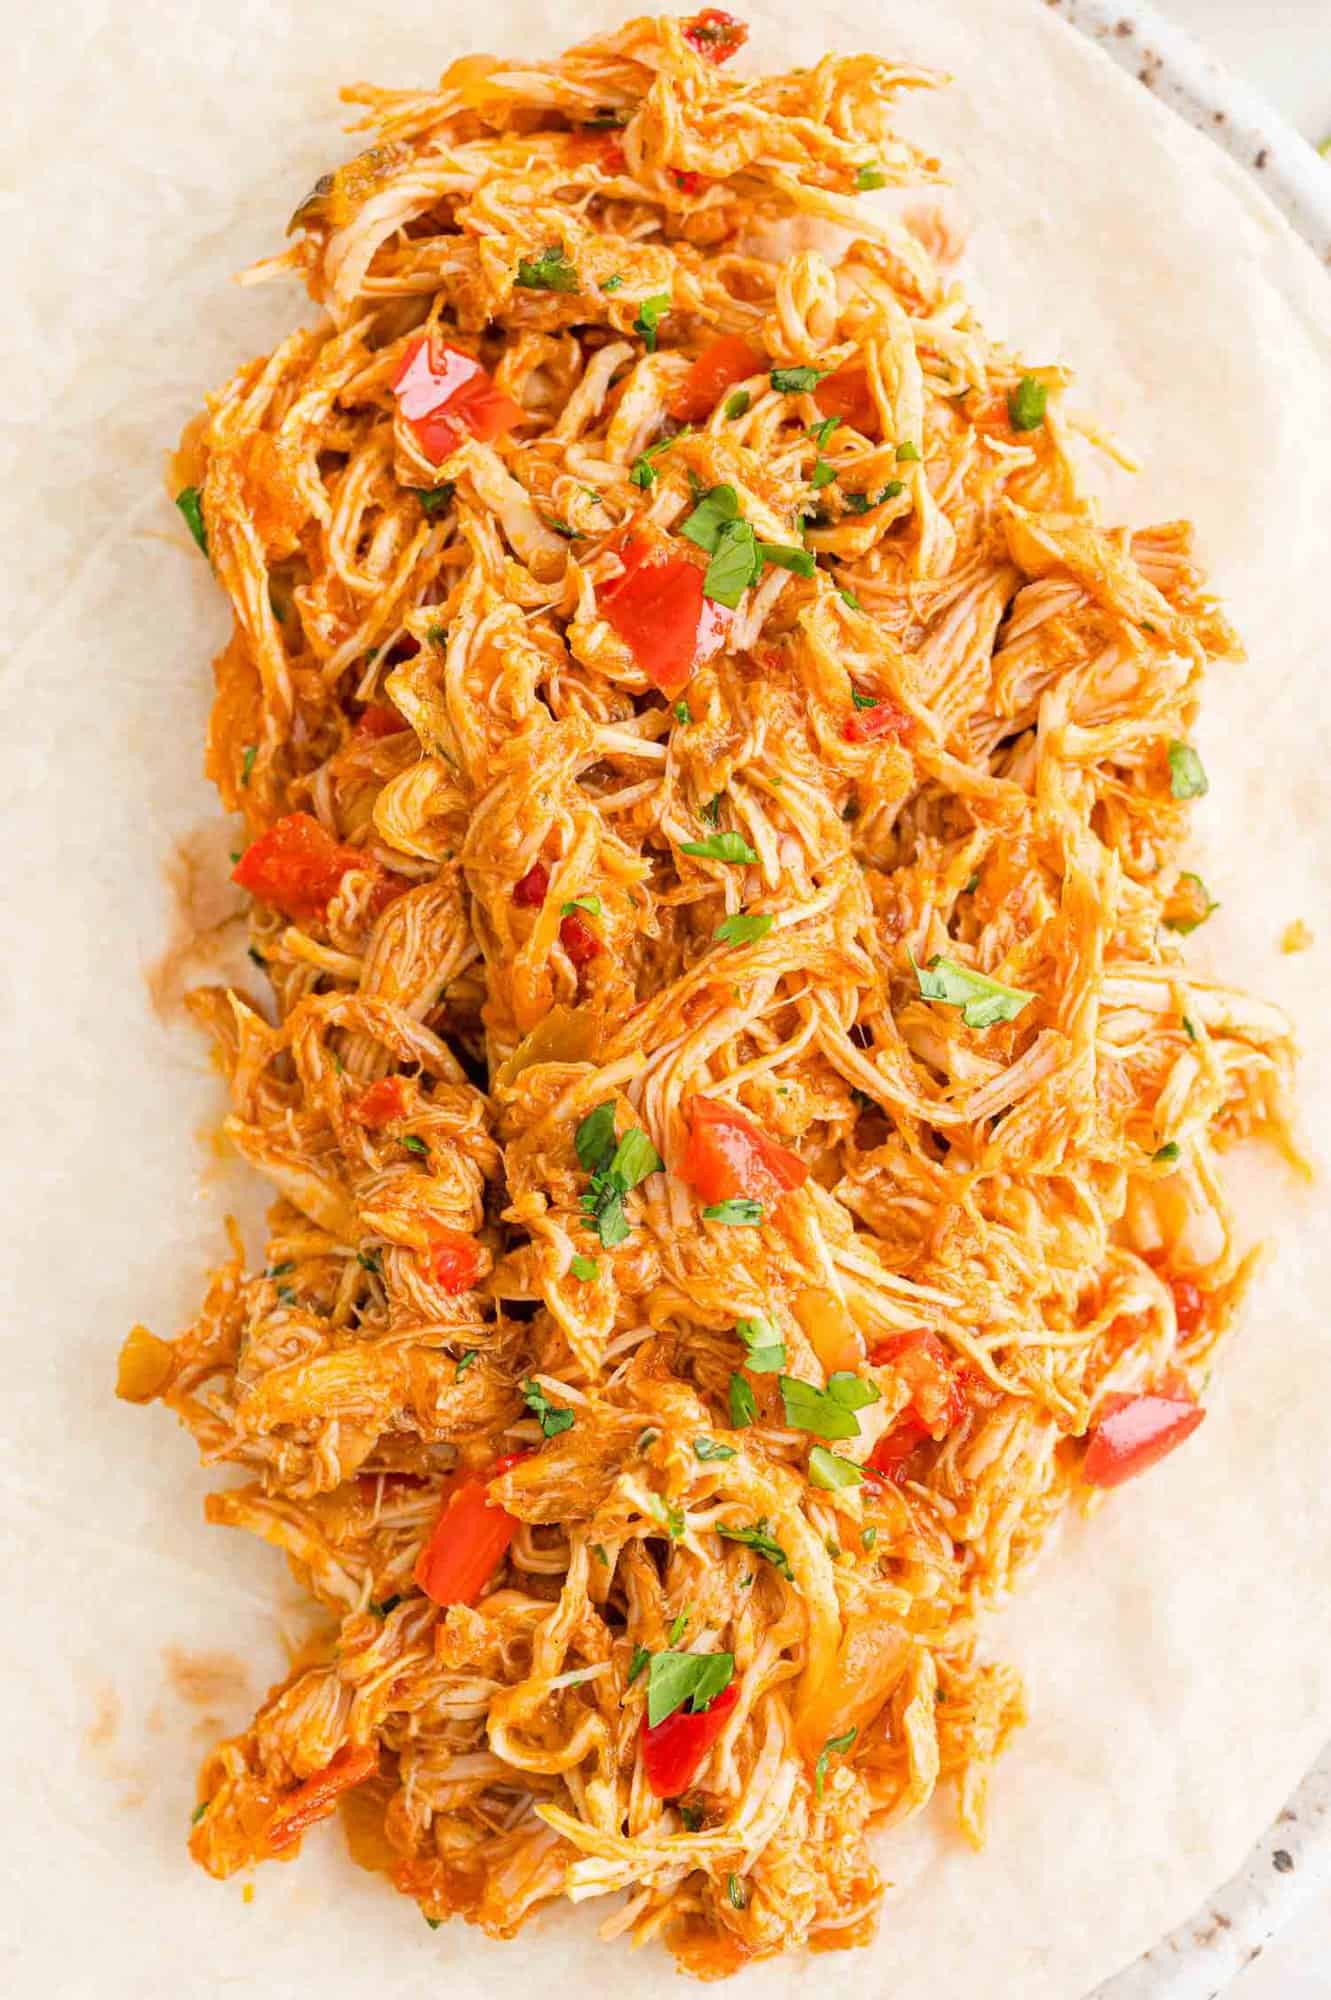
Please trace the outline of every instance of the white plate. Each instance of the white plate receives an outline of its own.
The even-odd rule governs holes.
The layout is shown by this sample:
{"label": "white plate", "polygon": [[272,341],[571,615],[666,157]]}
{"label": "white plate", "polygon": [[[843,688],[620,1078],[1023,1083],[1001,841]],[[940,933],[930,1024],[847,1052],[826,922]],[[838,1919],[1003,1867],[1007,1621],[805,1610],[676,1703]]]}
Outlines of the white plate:
{"label": "white plate", "polygon": [[[1214,139],[1261,183],[1265,194],[1331,268],[1331,167],[1264,99],[1225,68],[1185,32],[1136,0],[1045,0],[1179,115]],[[1259,1952],[1312,1890],[1331,1881],[1331,1748],[1330,1744],[1241,1869],[1186,1921],[1141,1959],[1096,1989],[1087,2000],[1213,2000]]]}

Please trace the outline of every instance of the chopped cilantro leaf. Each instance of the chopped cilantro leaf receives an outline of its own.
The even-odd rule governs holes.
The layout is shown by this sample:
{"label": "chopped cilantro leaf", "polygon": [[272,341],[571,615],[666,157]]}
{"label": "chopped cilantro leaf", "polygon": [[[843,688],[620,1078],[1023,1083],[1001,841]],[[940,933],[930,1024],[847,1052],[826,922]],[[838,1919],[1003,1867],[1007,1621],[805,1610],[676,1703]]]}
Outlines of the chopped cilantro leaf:
{"label": "chopped cilantro leaf", "polygon": [[855,1487],[864,1482],[865,1475],[857,1464],[819,1445],[811,1449],[809,1459],[809,1475],[812,1486],[831,1491]]}
{"label": "chopped cilantro leaf", "polygon": [[1008,394],[1007,405],[1011,426],[1015,431],[1028,432],[1041,427],[1045,420],[1047,401],[1047,387],[1030,375],[1024,375]]}
{"label": "chopped cilantro leaf", "polygon": [[925,967],[920,967],[911,954],[911,962],[922,998],[960,1007],[965,1025],[976,1030],[986,1029],[996,1023],[1014,1020],[1035,996],[1028,991],[1007,986],[941,955],[935,955]]}
{"label": "chopped cilantro leaf", "polygon": [[830,1753],[842,1754],[850,1748],[857,1734],[857,1727],[853,1726],[842,1734],[829,1737],[826,1741],[815,1765],[815,1793],[818,1800],[822,1800]]}
{"label": "chopped cilantro leaf", "polygon": [[770,933],[775,918],[769,913],[737,913],[727,917],[718,925],[713,934],[715,939],[736,945],[757,942]]}
{"label": "chopped cilantro leaf", "polygon": [[671,298],[668,292],[651,296],[641,301],[638,314],[633,323],[634,330],[642,337],[648,352],[655,352],[657,347],[657,331],[660,321],[671,309]]}
{"label": "chopped cilantro leaf", "polygon": [[705,1206],[702,1212],[704,1219],[731,1226],[756,1226],[762,1222],[763,1206],[759,1200],[736,1198]]}
{"label": "chopped cilantro leaf", "polygon": [[599,1267],[596,1260],[580,1253],[573,1255],[570,1261],[570,1269],[574,1277],[582,1282],[590,1282],[596,1278]]}
{"label": "chopped cilantro leaf", "polygon": [[202,513],[200,489],[195,486],[185,486],[175,497],[175,504],[182,515],[196,544],[206,558],[209,554],[206,529]]}
{"label": "chopped cilantro leaf", "polygon": [[735,1428],[749,1427],[756,1419],[756,1402],[752,1388],[739,1372],[732,1372],[728,1391],[729,1411],[732,1424]]}
{"label": "chopped cilantro leaf", "polygon": [[520,258],[515,282],[518,287],[564,293],[576,293],[581,288],[578,276],[561,243],[547,247],[534,259]]}
{"label": "chopped cilantro leaf", "polygon": [[1185,741],[1175,740],[1169,743],[1167,753],[1170,772],[1171,795],[1177,800],[1185,800],[1205,796],[1209,788],[1208,780],[1200,757],[1195,749]]}
{"label": "chopped cilantro leaf", "polygon": [[804,365],[774,368],[770,373],[771,387],[780,393],[790,394],[812,392],[827,371]]}
{"label": "chopped cilantro leaf", "polygon": [[887,186],[887,177],[877,165],[862,165],[857,171],[855,183],[857,191],[871,191]]}
{"label": "chopped cilantro leaf", "polygon": [[766,1517],[762,1517],[750,1527],[734,1528],[719,1523],[716,1532],[723,1538],[748,1547],[756,1554],[771,1563],[786,1580],[793,1582],[794,1578],[786,1551],[773,1537]]}
{"label": "chopped cilantro leaf", "polygon": [[702,1713],[734,1678],[734,1659],[731,1653],[682,1653],[669,1649],[652,1655],[648,1681],[648,1724],[654,1728],[688,1703],[692,1713]]}
{"label": "chopped cilantro leaf", "polygon": [[692,857],[710,859],[736,864],[750,864],[758,861],[758,855],[739,832],[725,830],[710,835],[700,841],[682,842],[679,851]]}
{"label": "chopped cilantro leaf", "polygon": [[537,1416],[542,1433],[547,1438],[552,1438],[572,1428],[575,1421],[575,1414],[572,1409],[552,1404],[535,1381],[528,1379],[522,1383],[525,1402],[530,1410]]}

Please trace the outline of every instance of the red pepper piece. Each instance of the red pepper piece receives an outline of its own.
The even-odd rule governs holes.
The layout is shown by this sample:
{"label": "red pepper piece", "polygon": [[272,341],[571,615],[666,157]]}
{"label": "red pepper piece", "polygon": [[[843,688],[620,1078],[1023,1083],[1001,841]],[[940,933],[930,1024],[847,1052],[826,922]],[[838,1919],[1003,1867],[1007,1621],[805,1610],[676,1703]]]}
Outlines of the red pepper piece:
{"label": "red pepper piece", "polygon": [[598,603],[610,625],[631,650],[636,661],[651,682],[669,696],[677,695],[686,685],[695,667],[713,656],[723,646],[731,618],[730,612],[703,596],[703,570],[689,559],[670,555],[667,549],[632,535],[621,551],[624,574],[599,587]]}
{"label": "red pepper piece", "polygon": [[488,442],[512,429],[524,416],[520,406],[497,387],[480,363],[462,351],[422,335],[408,345],[393,383],[394,393],[426,456],[437,465],[469,436]]}
{"label": "red pepper piece", "polygon": [[1150,1393],[1114,1395],[1105,1400],[1094,1424],[1081,1473],[1087,1483],[1104,1488],[1113,1487],[1146,1470],[1177,1448],[1202,1422],[1206,1411],[1187,1396]]}
{"label": "red pepper piece", "polygon": [[848,741],[861,743],[891,736],[899,741],[908,740],[913,730],[913,718],[889,698],[881,698],[873,706],[857,709],[843,723],[843,735]]}
{"label": "red pepper piece", "polygon": [[580,969],[600,955],[603,949],[600,939],[582,914],[575,910],[563,917],[560,926],[560,940],[572,963]]}
{"label": "red pepper piece", "polygon": [[880,421],[865,369],[851,366],[836,371],[819,382],[814,391],[814,399],[824,416],[835,416],[866,436],[875,437],[880,434]]}
{"label": "red pepper piece", "polygon": [[299,812],[282,817],[246,848],[230,879],[297,923],[323,917],[346,872],[352,869],[374,870],[375,862],[357,849],[337,843],[311,814]]}
{"label": "red pepper piece", "polygon": [[768,1137],[752,1121],[739,1112],[702,1096],[689,1100],[690,1137],[678,1172],[709,1205],[738,1197],[774,1199],[804,1183],[810,1169],[798,1155]]}
{"label": "red pepper piece", "polygon": [[674,1799],[692,1783],[705,1758],[722,1731],[727,1718],[738,1700],[739,1685],[733,1680],[698,1714],[682,1708],[652,1727],[644,1721],[642,1729],[643,1768],[649,1787],[657,1797]]}
{"label": "red pepper piece", "polygon": [[371,1130],[381,1130],[404,1117],[407,1109],[406,1091],[403,1079],[396,1076],[381,1079],[369,1085],[352,1098],[349,1107],[351,1117]]}
{"label": "red pepper piece", "polygon": [[549,885],[549,873],[544,864],[537,862],[514,886],[512,894],[514,903],[519,907],[528,908],[538,907],[545,901]]}
{"label": "red pepper piece", "polygon": [[708,7],[682,23],[683,38],[705,59],[715,65],[725,62],[740,49],[748,38],[748,25],[725,11]]}
{"label": "red pepper piece", "polygon": [[481,1259],[479,1245],[471,1235],[436,1224],[430,1227],[430,1264],[435,1281],[446,1293],[455,1294],[468,1290],[475,1282]]}
{"label": "red pepper piece", "polygon": [[695,359],[669,404],[670,415],[679,422],[698,423],[710,416],[723,395],[735,385],[759,372],[763,365],[761,359],[740,335],[721,336]]}
{"label": "red pepper piece", "polygon": [[275,1810],[265,1829],[266,1844],[271,1852],[280,1852],[291,1846],[310,1826],[331,1815],[341,1794],[360,1784],[378,1768],[378,1748],[369,1745],[353,1746],[348,1744],[341,1747],[327,1765],[302,1782],[282,1805]]}
{"label": "red pepper piece", "polygon": [[531,1454],[522,1450],[497,1459],[485,1479],[465,1478],[451,1490],[430,1537],[415,1564],[414,1579],[422,1592],[440,1607],[455,1604],[475,1604],[506,1554],[520,1522],[488,1499],[488,1483]]}

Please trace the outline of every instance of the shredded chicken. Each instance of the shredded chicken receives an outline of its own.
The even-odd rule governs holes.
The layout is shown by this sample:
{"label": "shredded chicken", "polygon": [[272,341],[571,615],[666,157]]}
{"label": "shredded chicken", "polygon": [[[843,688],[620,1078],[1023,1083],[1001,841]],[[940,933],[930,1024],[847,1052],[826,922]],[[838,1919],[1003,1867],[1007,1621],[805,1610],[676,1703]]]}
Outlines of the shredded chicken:
{"label": "shredded chicken", "polygon": [[[1134,533],[1100,524],[1078,486],[1058,367],[1027,368],[985,336],[949,271],[872,188],[921,188],[937,170],[890,129],[893,98],[930,79],[869,55],[757,80],[722,68],[744,31],[716,12],[636,21],[549,64],[464,57],[429,91],[355,90],[375,143],[323,181],[294,217],[295,244],[258,274],[298,273],[324,316],[228,382],[182,440],[176,480],[236,621],[217,672],[207,769],[244,825],[253,948],[272,982],[272,1013],[215,988],[192,999],[230,1080],[229,1139],[277,1190],[264,1266],[249,1271],[238,1236],[193,1325],[170,1344],[136,1327],[122,1355],[121,1394],[174,1409],[209,1463],[246,1470],[207,1510],[281,1548],[330,1620],[328,1637],[204,1765],[191,1850],[218,1877],[291,1847],[341,1800],[353,1850],[439,1921],[456,1913],[503,1937],[552,1900],[616,1897],[604,1932],[662,1939],[690,1972],[713,1977],[784,1949],[865,1942],[881,1898],[873,1830],[921,1810],[944,1780],[978,1842],[989,1769],[1024,1712],[1014,1671],[984,1659],[976,1632],[1091,1477],[1089,1455],[1117,1398],[1197,1403],[1247,1274],[1220,1191],[1216,1154],[1239,1137],[1283,1134],[1293,1049],[1279,1010],[1190,974],[1182,941],[1211,903],[1180,857],[1201,768],[1188,742],[1205,666],[1238,653],[1177,523]],[[678,571],[714,635],[674,686],[616,611],[631,583],[630,531]],[[483,367],[485,408],[441,440],[412,408],[408,371],[442,350]],[[263,873],[258,856],[300,814],[314,823],[327,880]],[[645,1709],[680,1656],[724,1689],[650,1726]],[[751,350],[688,422],[671,413],[724,338]],[[445,1586],[463,1521],[501,1535],[488,1573]],[[795,216],[840,225],[844,253],[776,248]],[[748,542],[774,549],[724,602],[715,564]],[[670,1724],[699,1751],[671,1787],[657,1761]],[[739,529],[697,524],[721,489]]]}

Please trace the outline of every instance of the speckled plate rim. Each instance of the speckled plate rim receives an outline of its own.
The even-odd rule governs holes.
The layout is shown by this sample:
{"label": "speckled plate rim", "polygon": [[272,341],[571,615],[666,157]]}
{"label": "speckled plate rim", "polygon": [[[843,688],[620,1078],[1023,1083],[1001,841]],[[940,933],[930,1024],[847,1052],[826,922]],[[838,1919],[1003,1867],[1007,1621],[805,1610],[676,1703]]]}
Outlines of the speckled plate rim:
{"label": "speckled plate rim", "polygon": [[[1254,90],[1228,71],[1186,32],[1134,0],[1044,0],[1168,106],[1216,142],[1257,179],[1265,193],[1324,264],[1331,269],[1331,165]],[[1142,1958],[1098,1987],[1088,2000],[1215,2000],[1243,1967],[1255,1959],[1310,1893],[1331,1881],[1331,1743],[1236,1874],[1214,1892],[1195,1913]]]}

